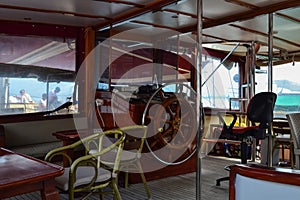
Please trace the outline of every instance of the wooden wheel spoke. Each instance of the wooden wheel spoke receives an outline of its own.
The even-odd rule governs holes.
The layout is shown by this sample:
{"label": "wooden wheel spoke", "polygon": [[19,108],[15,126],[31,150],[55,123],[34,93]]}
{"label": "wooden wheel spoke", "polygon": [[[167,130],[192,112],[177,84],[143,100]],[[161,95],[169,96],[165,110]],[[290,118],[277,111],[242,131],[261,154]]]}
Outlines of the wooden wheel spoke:
{"label": "wooden wheel spoke", "polygon": [[166,108],[166,112],[171,116],[173,117],[174,115],[174,113],[171,107],[171,105],[169,105],[164,108]]}
{"label": "wooden wheel spoke", "polygon": [[[183,159],[188,156],[195,150],[189,148],[195,148],[194,129],[196,125],[194,118],[195,118],[195,113],[192,106],[189,101],[185,100],[185,86],[178,84],[176,87],[176,93],[165,93],[161,90],[157,92],[155,98],[158,98],[161,104],[157,110],[152,110],[151,122],[153,122],[153,126],[152,129],[153,133],[153,137],[149,141],[150,146],[151,150],[156,150],[164,148],[164,152],[166,148],[170,153],[165,154],[163,160],[167,160],[173,163],[177,158],[178,154],[184,153]],[[157,100],[152,103],[157,104]],[[171,152],[175,152],[175,154],[171,153]],[[174,155],[176,156],[174,159]]]}
{"label": "wooden wheel spoke", "polygon": [[163,138],[164,137],[167,137],[169,135],[171,135],[169,134],[173,131],[171,130],[173,129],[169,128],[165,130],[166,131],[161,134]]}
{"label": "wooden wheel spoke", "polygon": [[159,90],[158,93],[163,103],[164,100],[166,100],[166,98],[163,91],[161,90]]}
{"label": "wooden wheel spoke", "polygon": [[154,141],[150,144],[151,149],[152,148],[153,148],[157,145],[158,141],[159,140],[156,140]]}
{"label": "wooden wheel spoke", "polygon": [[175,113],[177,115],[175,116],[180,116],[181,112],[181,108],[178,100]]}
{"label": "wooden wheel spoke", "polygon": [[171,125],[173,121],[172,119],[168,119],[164,121],[166,123],[164,124],[168,124]]}

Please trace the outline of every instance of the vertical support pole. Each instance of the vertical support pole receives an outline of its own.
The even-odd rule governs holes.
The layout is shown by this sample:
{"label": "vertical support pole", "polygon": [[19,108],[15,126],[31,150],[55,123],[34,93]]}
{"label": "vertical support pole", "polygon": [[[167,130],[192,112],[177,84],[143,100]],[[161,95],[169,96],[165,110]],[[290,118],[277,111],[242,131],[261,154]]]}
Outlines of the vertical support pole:
{"label": "vertical support pole", "polygon": [[109,63],[108,61],[109,65],[109,74],[108,87],[109,91],[111,91],[111,87],[112,71],[112,56],[113,46],[112,48],[113,43],[112,39],[113,31],[113,27],[111,23],[110,25],[110,32],[109,45],[110,43],[109,48]]}
{"label": "vertical support pole", "polygon": [[203,25],[202,22],[203,8],[203,4],[202,0],[198,0],[197,3],[197,19],[198,17],[197,24],[197,46],[196,51],[197,49],[196,60],[196,83],[197,89],[196,87],[197,97],[197,123],[198,127],[197,136],[197,162],[196,183],[196,200],[200,200],[201,198],[201,154],[202,132],[202,126],[203,126],[201,118],[202,118],[202,99],[201,101],[202,95],[202,91],[201,87],[202,83],[202,52],[202,29]]}
{"label": "vertical support pole", "polygon": [[[256,57],[255,44],[253,41],[251,44],[251,56],[250,73],[250,82],[251,90],[249,98],[250,98],[252,98],[255,94],[255,76],[256,62],[255,64]],[[253,140],[251,152],[251,161],[254,162],[256,161],[256,138],[253,138]],[[249,103],[249,100],[248,98],[247,107]],[[246,153],[248,150],[249,149],[246,149]]]}
{"label": "vertical support pole", "polygon": [[[272,91],[273,73],[273,13],[269,13],[269,17],[268,19],[269,23],[268,40],[268,91],[270,92]],[[268,163],[267,163],[270,168],[273,164],[272,149],[272,147],[273,145],[271,132],[271,128],[269,128],[268,131],[268,146],[267,150],[268,158]]]}

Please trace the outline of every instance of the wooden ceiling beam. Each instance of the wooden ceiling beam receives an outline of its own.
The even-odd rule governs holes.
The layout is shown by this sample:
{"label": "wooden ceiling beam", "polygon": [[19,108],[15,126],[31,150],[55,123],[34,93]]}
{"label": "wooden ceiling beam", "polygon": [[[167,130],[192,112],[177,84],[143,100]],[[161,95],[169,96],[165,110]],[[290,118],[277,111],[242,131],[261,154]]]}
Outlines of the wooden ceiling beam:
{"label": "wooden ceiling beam", "polygon": [[[257,35],[262,35],[260,36],[268,37],[268,34],[261,32],[251,29],[243,27],[238,25],[232,24],[230,24],[230,26],[241,29],[242,30],[247,32],[254,33]],[[279,37],[273,35],[273,38],[277,40],[279,40],[291,45],[298,47],[300,47],[300,44],[296,43],[293,42]]]}
{"label": "wooden ceiling beam", "polygon": [[224,38],[214,36],[206,34],[202,34],[203,36],[211,38],[218,40],[221,40],[217,43],[222,42],[229,41]]}
{"label": "wooden ceiling beam", "polygon": [[165,12],[167,12],[174,13],[178,15],[183,15],[188,16],[193,18],[197,18],[197,15],[189,13],[176,10],[170,9],[163,9],[160,11]]}
{"label": "wooden ceiling beam", "polygon": [[[212,27],[224,24],[232,23],[233,22],[251,19],[257,16],[276,12],[277,11],[294,7],[296,7],[300,6],[300,1],[298,0],[285,0],[287,1],[272,4],[268,6],[260,7],[254,10],[250,10],[245,12],[232,15],[218,19],[211,20],[203,22],[203,29]],[[197,30],[197,25],[191,25],[193,26],[188,26],[184,28],[179,29],[176,31],[183,32],[191,32]]]}
{"label": "wooden ceiling beam", "polygon": [[172,30],[176,30],[177,29],[167,26],[165,26],[152,23],[146,22],[135,20],[129,22],[133,23],[137,23],[140,24],[147,25],[155,27],[168,29]]}
{"label": "wooden ceiling beam", "polygon": [[0,4],[0,8],[11,9],[15,10],[19,10],[24,11],[22,10],[29,11],[37,12],[48,13],[61,14],[66,15],[79,16],[77,17],[93,18],[100,19],[111,20],[111,18],[105,16],[97,15],[91,15],[79,13],[64,11],[54,10],[40,9],[36,8],[32,8],[20,6],[14,6],[10,5]]}
{"label": "wooden ceiling beam", "polygon": [[280,13],[276,13],[277,16],[284,18],[297,23],[300,23],[300,20],[296,18],[290,16]]}

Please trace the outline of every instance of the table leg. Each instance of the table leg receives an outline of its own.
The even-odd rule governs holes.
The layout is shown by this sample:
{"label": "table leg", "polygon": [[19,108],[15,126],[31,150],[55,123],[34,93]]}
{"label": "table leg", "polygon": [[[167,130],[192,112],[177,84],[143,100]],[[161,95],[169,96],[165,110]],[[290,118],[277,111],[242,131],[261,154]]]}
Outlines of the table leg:
{"label": "table leg", "polygon": [[[69,167],[70,165],[69,161],[64,155],[63,160],[63,167]],[[65,150],[64,154],[65,153],[73,159],[74,155],[74,154],[73,150]],[[71,144],[74,142],[67,141],[63,141],[63,146],[66,146]]]}
{"label": "table leg", "polygon": [[41,191],[41,196],[43,200],[59,200],[60,198],[60,196],[58,190],[56,188],[54,179],[51,179],[43,181],[43,189]]}

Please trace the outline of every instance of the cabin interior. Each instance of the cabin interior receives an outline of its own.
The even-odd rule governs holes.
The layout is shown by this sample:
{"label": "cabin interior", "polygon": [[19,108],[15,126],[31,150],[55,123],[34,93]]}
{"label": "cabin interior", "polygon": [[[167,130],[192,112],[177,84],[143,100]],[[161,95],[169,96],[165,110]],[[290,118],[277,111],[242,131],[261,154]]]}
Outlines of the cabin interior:
{"label": "cabin interior", "polygon": [[[154,190],[156,181],[187,175],[192,184],[193,190],[182,190],[187,199],[205,199],[214,198],[205,189],[202,177],[209,159],[214,159],[212,170],[217,165],[227,177],[224,189],[215,199],[277,199],[288,192],[286,198],[300,193],[300,171],[298,141],[300,119],[295,122],[288,115],[300,112],[300,0],[294,0],[192,0],[73,0],[41,2],[37,0],[24,1],[12,0],[0,0],[0,147],[18,154],[45,161],[45,156],[52,150],[74,143],[90,134],[139,125],[147,127],[147,135],[143,138],[144,144],[140,153],[142,170],[151,191],[142,199],[176,199],[163,192]],[[131,199],[126,192],[125,184],[136,185],[139,191],[131,190],[132,194],[144,191],[140,172],[130,172],[127,179],[127,173],[119,170],[118,185],[122,199]],[[252,180],[263,188],[256,195],[243,191],[250,187],[255,190]],[[264,97],[255,103],[254,97],[262,93],[275,94],[275,97]],[[278,192],[271,196],[263,196],[264,191],[273,191],[279,187]],[[0,193],[4,193],[8,183],[0,182]],[[15,192],[0,197],[15,199]],[[83,156],[80,150],[71,155],[77,157]],[[211,174],[213,180],[213,185],[217,176]],[[60,195],[61,200],[71,198]],[[171,187],[169,194],[177,189]],[[0,166],[6,164],[0,159]],[[20,190],[19,196],[26,193]],[[226,164],[230,164],[229,168],[224,168]],[[239,132],[233,132],[239,127]]]}

